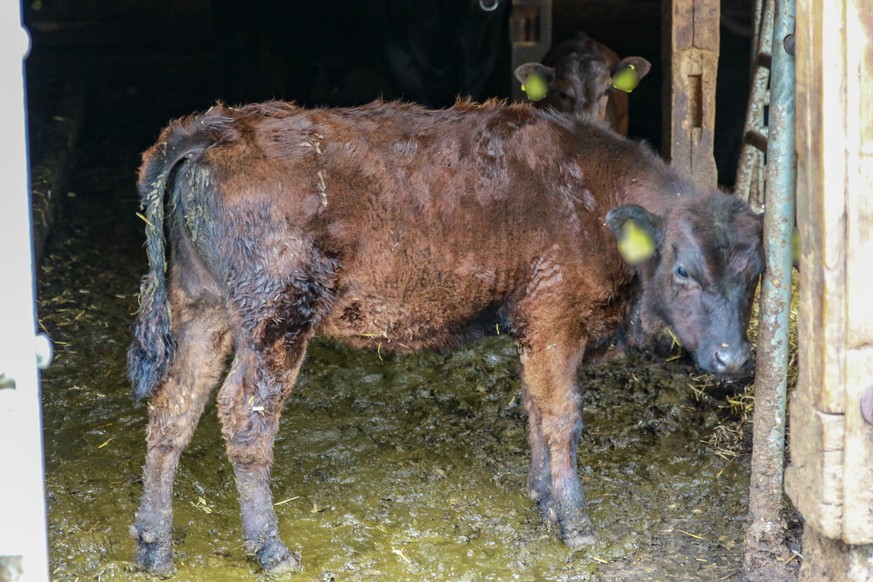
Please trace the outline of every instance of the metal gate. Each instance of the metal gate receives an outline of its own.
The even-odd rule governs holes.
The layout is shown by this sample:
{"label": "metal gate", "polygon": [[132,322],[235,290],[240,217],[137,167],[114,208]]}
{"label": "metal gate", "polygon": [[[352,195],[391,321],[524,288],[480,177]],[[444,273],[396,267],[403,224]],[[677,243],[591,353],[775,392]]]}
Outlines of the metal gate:
{"label": "metal gate", "polygon": [[23,60],[29,47],[29,37],[21,25],[21,8],[19,2],[0,2],[0,37],[4,50],[0,51],[0,79],[3,79],[1,117],[3,154],[1,163],[4,192],[0,197],[0,337],[0,470],[3,476],[0,482],[0,580],[40,581],[48,580],[47,541],[40,394],[37,370],[37,350],[42,353],[43,365],[50,357],[50,349],[46,337],[35,334],[34,279],[25,119]]}

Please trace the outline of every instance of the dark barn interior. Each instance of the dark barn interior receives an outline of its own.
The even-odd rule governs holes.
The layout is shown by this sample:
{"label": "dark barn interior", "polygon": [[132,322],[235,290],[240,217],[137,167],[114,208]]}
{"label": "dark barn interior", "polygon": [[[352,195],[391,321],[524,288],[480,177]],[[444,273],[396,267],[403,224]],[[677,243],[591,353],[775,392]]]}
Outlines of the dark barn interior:
{"label": "dark barn interior", "polygon": [[[512,90],[510,3],[503,0],[489,13],[475,0],[428,2],[357,0],[334,2],[195,0],[28,0],[22,8],[33,46],[25,64],[34,189],[53,189],[53,206],[35,208],[35,218],[51,231],[37,236],[39,317],[58,350],[55,363],[43,376],[50,553],[53,580],[149,578],[134,567],[135,542],[127,535],[140,494],[146,407],[132,405],[124,360],[140,281],[146,266],[135,181],[141,155],[169,120],[222,102],[233,104],[271,99],[294,100],[308,107],[352,106],[378,99],[403,99],[442,109],[460,97],[508,99]],[[552,537],[525,496],[527,447],[514,344],[500,336],[457,351],[400,356],[352,351],[325,342],[312,347],[298,387],[288,402],[276,448],[273,492],[285,541],[304,556],[301,580],[361,580],[378,579],[739,580],[749,471],[748,404],[745,388],[699,375],[676,348],[591,367],[582,372],[585,427],[578,455],[599,537],[592,548],[571,552]],[[236,493],[214,412],[208,410],[189,450],[184,454],[176,484],[175,542],[179,580],[262,579],[242,546]],[[661,2],[657,0],[555,0],[551,38],[557,42],[584,30],[622,55],[642,55],[654,65],[651,73],[631,95],[629,137],[661,146]],[[721,185],[733,183],[749,85],[750,1],[723,1],[714,151]]]}
{"label": "dark barn interior", "polygon": [[[102,1],[61,2],[42,0],[24,4],[24,17],[33,38],[34,49],[29,64],[33,138],[40,136],[39,105],[49,103],[62,77],[76,71],[81,74],[101,86],[136,91],[150,73],[181,77],[175,92],[188,91],[194,108],[203,109],[218,100],[232,104],[285,98],[307,106],[352,106],[378,99],[402,99],[440,108],[450,106],[459,95],[479,100],[510,97],[513,80],[511,73],[510,2],[497,2],[495,11],[486,12],[475,2],[426,3],[361,0],[315,6],[310,3],[277,0],[239,3],[226,0],[170,2]],[[652,77],[632,94],[630,135],[659,147],[661,139],[661,2],[657,0],[625,0],[614,2],[556,0],[553,4],[552,33],[553,45],[584,30],[622,55],[640,55],[653,63]],[[716,116],[716,154],[720,184],[731,187],[748,92],[752,6],[750,0],[723,2]],[[171,92],[160,99],[171,116],[193,111]]]}

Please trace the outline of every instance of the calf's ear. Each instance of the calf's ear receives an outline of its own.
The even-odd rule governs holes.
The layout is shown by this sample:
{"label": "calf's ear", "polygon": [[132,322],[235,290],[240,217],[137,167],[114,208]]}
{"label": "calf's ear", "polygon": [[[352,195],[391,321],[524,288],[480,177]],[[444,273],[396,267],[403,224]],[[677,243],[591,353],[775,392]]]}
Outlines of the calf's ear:
{"label": "calf's ear", "polygon": [[618,249],[623,259],[631,265],[638,265],[651,258],[661,246],[663,239],[663,219],[649,212],[640,205],[624,205],[612,209],[606,216],[606,223],[617,239]]}
{"label": "calf's ear", "polygon": [[522,84],[526,83],[529,76],[534,73],[542,76],[547,85],[551,85],[555,78],[554,69],[540,63],[531,62],[520,65],[515,69],[514,74],[517,80]]}
{"label": "calf's ear", "polygon": [[639,80],[645,77],[651,70],[651,63],[644,58],[637,56],[631,56],[623,59],[612,66],[610,71],[613,76],[618,72],[624,69],[632,67],[636,73]]}

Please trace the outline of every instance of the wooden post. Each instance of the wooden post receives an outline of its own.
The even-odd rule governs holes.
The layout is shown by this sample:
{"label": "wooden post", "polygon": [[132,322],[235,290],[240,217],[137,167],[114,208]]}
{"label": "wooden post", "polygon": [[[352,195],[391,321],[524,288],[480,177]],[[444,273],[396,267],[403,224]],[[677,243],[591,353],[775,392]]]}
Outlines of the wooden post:
{"label": "wooden post", "polygon": [[663,0],[663,40],[662,52],[666,73],[663,78],[665,98],[662,151],[664,157],[700,186],[714,189],[717,185],[717,172],[713,154],[715,111],[716,80],[719,52],[720,0]]}
{"label": "wooden post", "polygon": [[800,376],[790,407],[791,463],[785,475],[785,490],[805,519],[803,579],[870,580],[873,576],[873,423],[873,301],[873,270],[869,261],[873,253],[873,15],[866,0],[797,0],[797,63],[798,226],[803,240],[800,267],[799,348]]}
{"label": "wooden post", "polygon": [[511,69],[508,73],[513,80],[511,97],[513,101],[522,102],[526,100],[526,96],[521,90],[520,85],[515,79],[513,72],[519,65],[529,62],[540,62],[552,44],[552,0],[512,0],[512,10],[510,16],[510,36],[512,47]]}

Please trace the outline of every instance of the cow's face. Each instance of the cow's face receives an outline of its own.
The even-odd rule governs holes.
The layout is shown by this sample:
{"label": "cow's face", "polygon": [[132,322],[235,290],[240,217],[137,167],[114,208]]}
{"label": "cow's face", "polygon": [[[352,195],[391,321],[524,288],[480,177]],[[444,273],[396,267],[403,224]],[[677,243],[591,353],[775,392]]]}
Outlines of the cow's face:
{"label": "cow's face", "polygon": [[570,59],[554,68],[537,63],[528,63],[517,68],[515,73],[520,82],[524,83],[530,74],[535,73],[543,77],[547,83],[547,92],[544,98],[536,104],[540,106],[548,107],[561,112],[586,114],[599,119],[605,119],[607,101],[612,85],[612,79],[610,71],[606,64],[598,60],[587,60]]}
{"label": "cow's face", "polygon": [[549,90],[543,103],[558,111],[569,113],[585,114],[601,120],[605,118],[607,101],[612,87],[612,79],[608,68],[603,62],[592,60],[566,62],[556,68],[555,81],[549,85]]}
{"label": "cow's face", "polygon": [[615,73],[633,65],[638,80],[643,78],[649,71],[651,67],[648,61],[639,57],[629,57],[611,66],[599,58],[593,58],[589,55],[581,56],[574,52],[557,62],[553,68],[539,63],[529,63],[519,66],[514,74],[523,85],[530,74],[540,75],[547,83],[548,90],[544,98],[538,102],[539,106],[548,107],[560,112],[590,115],[597,119],[605,119],[608,101],[613,89]]}
{"label": "cow's face", "polygon": [[607,214],[607,223],[620,239],[629,232],[625,225],[628,220],[651,237],[651,257],[637,257],[643,288],[641,312],[662,320],[673,329],[684,346],[694,354],[697,364],[704,370],[726,377],[745,376],[751,371],[751,354],[746,334],[755,290],[764,266],[762,243],[762,220],[737,198],[720,193],[684,198],[664,216],[657,216],[638,206],[621,206]]}

